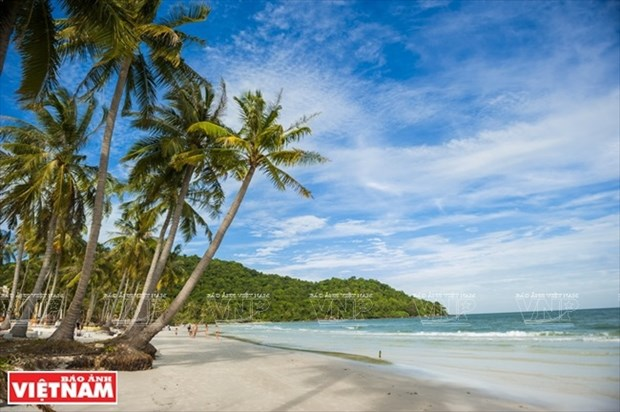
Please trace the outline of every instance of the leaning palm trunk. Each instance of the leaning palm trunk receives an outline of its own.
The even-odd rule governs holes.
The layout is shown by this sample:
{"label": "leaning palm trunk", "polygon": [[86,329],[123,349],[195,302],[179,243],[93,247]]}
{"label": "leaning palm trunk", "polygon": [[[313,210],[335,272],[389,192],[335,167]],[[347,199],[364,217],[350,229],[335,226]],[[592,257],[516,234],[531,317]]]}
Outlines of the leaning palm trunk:
{"label": "leaning palm trunk", "polygon": [[8,304],[3,322],[0,325],[0,330],[5,330],[10,328],[10,322],[12,314],[12,310],[15,300],[21,267],[25,245],[25,237],[22,235],[20,235],[20,240],[14,273],[12,286]]}
{"label": "leaning palm trunk", "polygon": [[53,242],[56,229],[57,216],[53,214],[50,221],[47,234],[45,252],[41,268],[38,275],[34,288],[24,304],[24,307],[20,318],[10,331],[13,337],[26,337],[28,323],[37,299],[41,293],[50,265],[54,251],[53,248]]}
{"label": "leaning palm trunk", "polygon": [[147,326],[137,335],[128,339],[128,344],[138,349],[144,349],[156,334],[166,326],[183,306],[216,253],[228,229],[232,223],[247,192],[250,183],[255,172],[255,168],[250,168],[247,173],[237,194],[221,224],[213,238],[212,242],[181,290],[169,306],[154,322]]}
{"label": "leaning palm trunk", "polygon": [[74,327],[82,312],[83,301],[85,297],[95,261],[95,254],[102,222],[107,174],[111,142],[116,119],[133,57],[129,55],[122,64],[108,114],[106,118],[106,124],[102,142],[96,192],[89,238],[87,245],[79,282],[74,296],[64,319],[49,340],[74,340]]}
{"label": "leaning palm trunk", "polygon": [[188,192],[191,179],[194,171],[194,167],[188,167],[185,172],[182,186],[175,205],[170,227],[170,231],[167,239],[158,258],[157,263],[153,271],[147,277],[140,299],[129,328],[125,334],[129,337],[134,336],[143,329],[148,321],[147,312],[147,299],[151,298],[156,286],[164,271],[168,259],[173,246],[186,197]]}
{"label": "leaning palm trunk", "polygon": [[90,301],[88,307],[86,317],[84,321],[84,325],[89,325],[95,309],[95,307],[97,300],[97,289],[92,287],[91,292]]}

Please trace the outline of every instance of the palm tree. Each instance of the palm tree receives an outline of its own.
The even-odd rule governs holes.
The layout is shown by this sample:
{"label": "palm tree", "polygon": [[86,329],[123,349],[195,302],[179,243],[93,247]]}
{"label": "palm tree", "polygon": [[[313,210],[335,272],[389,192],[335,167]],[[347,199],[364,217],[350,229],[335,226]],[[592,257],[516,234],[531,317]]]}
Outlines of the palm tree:
{"label": "palm tree", "polygon": [[[206,224],[186,200],[188,196],[200,201],[200,206],[209,210],[212,215],[218,212],[224,197],[217,176],[225,174],[221,165],[212,163],[213,156],[209,156],[209,150],[213,149],[213,140],[199,132],[188,132],[188,128],[193,124],[200,121],[218,122],[225,105],[225,95],[223,86],[218,105],[214,108],[215,95],[209,84],[188,83],[181,88],[174,88],[166,95],[167,107],[156,108],[153,116],[147,119],[139,119],[134,125],[140,129],[151,132],[150,136],[137,142],[125,157],[124,161],[136,161],[130,179],[130,185],[143,188],[157,188],[160,192],[144,194],[147,200],[157,195],[161,198],[161,187],[172,187],[169,192],[164,189],[164,199],[171,203],[164,227],[168,227],[167,238],[163,243],[163,235],[157,247],[130,329],[125,333],[130,336],[143,328],[146,317],[146,301],[152,294],[164,270],[175,240],[177,231],[181,222],[187,242],[195,232],[195,222]],[[190,192],[192,186],[197,189]]]}
{"label": "palm tree", "polygon": [[5,312],[4,319],[0,325],[0,330],[4,330],[9,329],[12,315],[12,309],[14,304],[17,291],[17,287],[19,280],[25,247],[25,235],[22,233],[23,229],[22,225],[18,230],[17,237],[18,249],[15,264],[13,280],[8,304]]}
{"label": "palm tree", "polygon": [[[112,247],[112,255],[114,258],[115,266],[121,274],[121,279],[115,300],[117,301],[120,294],[129,278],[138,279],[140,273],[148,267],[151,255],[155,246],[155,240],[152,233],[156,223],[157,213],[150,211],[145,212],[135,207],[134,204],[123,204],[123,216],[114,223],[118,230],[108,242]],[[117,305],[113,302],[112,309]]]}
{"label": "palm tree", "polygon": [[[50,0],[1,0],[0,5],[0,75],[2,72],[10,41],[13,41],[22,60],[22,81],[18,92],[22,101],[28,103],[43,97],[52,89],[55,84],[60,58],[57,48],[57,28],[52,16],[52,5]],[[58,2],[75,22],[79,22],[83,30],[105,30],[110,33],[118,33],[129,18],[127,11],[121,2],[108,0],[59,0]]]}
{"label": "palm tree", "polygon": [[90,206],[94,197],[93,183],[97,168],[85,165],[86,156],[79,154],[90,134],[89,127],[96,108],[96,102],[91,99],[86,106],[84,112],[80,116],[78,102],[64,89],[59,89],[55,94],[49,95],[42,106],[32,107],[40,127],[14,118],[13,125],[0,127],[0,135],[7,137],[7,141],[1,145],[9,155],[0,159],[0,168],[5,174],[5,181],[10,182],[5,191],[0,194],[0,209],[32,215],[36,213],[36,221],[46,228],[45,249],[40,270],[32,293],[27,300],[19,322],[12,328],[11,333],[15,336],[25,336],[29,319],[37,297],[41,292],[52,261],[55,237],[62,228],[73,225],[81,228],[86,218],[86,211]]}
{"label": "palm tree", "polygon": [[[102,293],[111,291],[116,285],[116,277],[114,276],[112,251],[100,244],[98,247],[97,259],[93,271],[92,283],[90,293],[86,314],[80,314],[80,322],[84,324],[88,323],[97,308],[97,303]],[[66,289],[73,289],[79,281],[80,275],[79,271],[81,267],[81,254],[75,254],[69,265],[65,266],[63,272],[62,281]],[[81,246],[85,247],[85,241]]]}
{"label": "palm tree", "polygon": [[10,242],[11,236],[11,231],[5,230],[0,229],[0,266],[11,261],[15,259],[14,250],[13,246]]}
{"label": "palm tree", "polygon": [[198,77],[182,60],[180,54],[184,41],[201,41],[185,34],[174,28],[186,23],[205,21],[210,9],[203,5],[185,7],[181,5],[173,9],[168,18],[162,19],[158,25],[154,22],[161,0],[131,0],[124,3],[131,18],[123,27],[122,34],[111,33],[104,28],[88,31],[69,19],[60,34],[64,42],[60,50],[70,55],[81,54],[91,55],[97,62],[87,75],[83,83],[91,92],[104,86],[114,73],[118,73],[102,139],[96,195],[88,241],[79,282],[65,318],[50,339],[55,340],[72,340],[74,326],[81,312],[95,258],[96,248],[102,223],[105,189],[111,142],[117,115],[124,93],[125,97],[124,110],[130,110],[132,103],[131,96],[135,95],[145,117],[149,116],[156,97],[156,87],[158,83],[174,84],[180,79],[194,79]]}
{"label": "palm tree", "polygon": [[208,248],[179,293],[161,316],[136,336],[128,340],[129,345],[143,349],[159,331],[168,324],[185,303],[218,249],[240,206],[256,171],[263,172],[280,191],[290,187],[304,197],[311,197],[311,192],[279,167],[320,163],[327,160],[316,152],[287,148],[290,144],[299,140],[310,133],[310,128],[306,125],[309,119],[304,117],[286,129],[277,122],[281,109],[278,98],[274,104],[268,105],[264,100],[261,94],[258,90],[254,93],[249,92],[235,99],[241,110],[242,129],[233,134],[229,129],[211,122],[198,122],[190,127],[190,131],[201,131],[210,136],[219,136],[219,141],[229,152],[235,155],[236,162],[232,170],[235,176],[241,180],[241,186],[227,213],[223,219]]}

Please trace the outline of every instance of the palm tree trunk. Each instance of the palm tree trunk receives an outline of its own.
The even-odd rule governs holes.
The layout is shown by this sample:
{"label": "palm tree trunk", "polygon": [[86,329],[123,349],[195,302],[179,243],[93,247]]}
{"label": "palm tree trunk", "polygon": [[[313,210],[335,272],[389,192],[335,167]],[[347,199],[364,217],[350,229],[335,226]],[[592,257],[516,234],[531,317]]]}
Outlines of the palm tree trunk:
{"label": "palm tree trunk", "polygon": [[5,318],[0,326],[0,330],[5,330],[10,328],[10,321],[12,314],[12,309],[15,302],[16,295],[17,291],[17,286],[19,279],[23,256],[25,244],[25,236],[20,234],[20,239],[19,243],[18,252],[14,273],[12,286],[8,304],[5,315]]}
{"label": "palm tree trunk", "polygon": [[84,321],[84,325],[88,325],[89,324],[93,314],[95,308],[97,293],[97,289],[93,287],[92,289],[91,287],[91,294],[87,311],[86,317]]}
{"label": "palm tree trunk", "polygon": [[41,268],[38,275],[35,285],[32,292],[25,302],[20,318],[10,331],[11,335],[15,337],[26,337],[29,319],[34,308],[36,300],[41,292],[45,281],[46,275],[49,271],[49,268],[53,253],[53,242],[56,229],[57,216],[53,213],[50,221],[46,239],[46,245],[45,252]]}
{"label": "palm tree trunk", "polygon": [[124,270],[123,273],[119,287],[109,308],[109,312],[106,316],[106,326],[110,326],[113,318],[118,301],[124,286],[127,279],[127,270]]}
{"label": "palm tree trunk", "polygon": [[125,313],[122,313],[122,318],[125,318],[125,315],[129,314],[132,309],[136,299],[140,287],[140,283],[137,279],[133,281],[131,289],[134,291],[131,295],[131,300],[130,300],[128,305],[125,306]]}
{"label": "palm tree trunk", "polygon": [[[50,269],[45,277],[47,281],[46,285],[40,300],[37,304],[37,309],[35,312],[35,318],[39,323],[42,316],[44,307],[44,303],[49,296],[52,280],[53,275],[51,277],[52,272]],[[50,265],[51,267],[51,262]]]}
{"label": "palm tree trunk", "polygon": [[79,282],[75,293],[65,317],[60,325],[52,335],[49,340],[74,340],[74,329],[82,310],[83,301],[85,297],[95,261],[95,254],[102,222],[107,174],[112,137],[117,116],[132,60],[132,56],[128,56],[122,64],[108,114],[106,118],[106,125],[102,142],[95,200],[89,238],[87,245]]}
{"label": "palm tree trunk", "polygon": [[49,293],[47,301],[41,317],[41,319],[46,319],[48,312],[50,306],[55,294],[58,277],[61,263],[62,251],[58,255],[53,277],[53,281],[50,293]]}
{"label": "palm tree trunk", "polygon": [[16,21],[19,9],[23,0],[3,0],[6,6],[2,7],[3,12],[6,12],[6,17],[2,20],[6,20],[6,24],[4,24],[0,30],[0,74],[2,74],[4,63]]}
{"label": "palm tree trunk", "polygon": [[122,319],[123,319],[125,310],[127,294],[127,292],[129,285],[129,279],[128,279],[125,285],[125,288],[123,292],[123,296],[121,306],[119,313],[119,324]]}
{"label": "palm tree trunk", "polygon": [[207,267],[210,263],[218,249],[228,229],[232,223],[247,192],[250,183],[255,172],[255,168],[250,168],[247,173],[238,192],[227,213],[217,231],[209,247],[203,256],[179,293],[164,312],[156,320],[137,335],[128,339],[128,344],[140,350],[144,349],[153,337],[163,329],[183,306],[198,282]]}
{"label": "palm tree trunk", "polygon": [[142,315],[140,314],[141,310],[140,309],[143,305],[144,300],[143,296],[147,293],[146,291],[147,285],[149,285],[153,277],[161,252],[172,215],[175,211],[173,209],[169,209],[166,215],[166,217],[162,225],[155,249],[149,268],[145,282],[143,293],[138,304],[138,307],[135,312],[130,323],[128,331],[132,329],[135,324],[137,319]]}
{"label": "palm tree trunk", "polygon": [[107,296],[104,296],[104,304],[102,309],[101,310],[101,315],[99,325],[102,326],[106,325],[107,323],[108,316],[109,312],[109,308],[111,305],[110,299],[107,298]]}
{"label": "palm tree trunk", "polygon": [[19,294],[20,296],[24,294],[23,293],[28,276],[29,273],[30,263],[32,259],[29,255],[29,259],[27,260],[26,267],[24,272],[24,276],[22,278],[22,282],[20,288]]}
{"label": "palm tree trunk", "polygon": [[63,294],[63,298],[62,298],[60,306],[58,319],[61,320],[64,318],[64,314],[66,311],[66,305],[68,292],[66,289]]}
{"label": "palm tree trunk", "polygon": [[133,318],[129,328],[125,334],[129,337],[133,336],[142,330],[148,324],[146,299],[150,299],[160,278],[164,271],[168,259],[174,243],[186,197],[189,190],[189,186],[194,172],[194,167],[186,167],[181,189],[175,205],[170,227],[170,232],[159,257],[153,273],[149,273],[151,277],[147,276],[141,296]]}

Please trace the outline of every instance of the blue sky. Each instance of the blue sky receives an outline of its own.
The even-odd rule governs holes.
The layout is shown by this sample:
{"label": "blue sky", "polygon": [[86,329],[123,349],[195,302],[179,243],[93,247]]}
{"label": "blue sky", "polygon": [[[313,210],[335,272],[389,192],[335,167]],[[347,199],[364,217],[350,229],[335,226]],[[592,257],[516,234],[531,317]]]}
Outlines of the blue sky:
{"label": "blue sky", "polygon": [[[312,280],[352,276],[376,278],[410,294],[437,299],[450,307],[450,296],[462,294],[475,299],[471,312],[519,311],[517,297],[525,293],[570,294],[582,308],[617,306],[620,300],[620,83],[620,2],[418,1],[284,1],[280,2],[214,1],[208,22],[185,29],[207,40],[207,47],[188,47],[185,57],[190,64],[215,83],[225,80],[229,98],[249,89],[259,89],[271,99],[282,89],[283,123],[288,124],[305,114],[320,113],[311,123],[313,134],[302,147],[318,151],[330,159],[330,163],[290,171],[313,191],[313,201],[274,190],[266,179],[257,178],[217,257],[237,261],[258,270]],[[138,136],[122,120],[114,137],[113,173],[122,178],[127,170],[116,161]],[[1,76],[1,114],[14,114],[12,92],[20,70],[12,63]],[[87,68],[69,64],[63,70],[64,81],[74,85]],[[199,237],[183,247],[188,254],[202,254],[208,245],[205,237]],[[230,103],[225,119],[235,126],[237,109]],[[236,181],[224,183],[230,199],[236,191]],[[99,145],[92,144],[89,154],[95,163]],[[117,212],[104,225],[110,231]],[[164,9],[175,2],[164,1]]]}

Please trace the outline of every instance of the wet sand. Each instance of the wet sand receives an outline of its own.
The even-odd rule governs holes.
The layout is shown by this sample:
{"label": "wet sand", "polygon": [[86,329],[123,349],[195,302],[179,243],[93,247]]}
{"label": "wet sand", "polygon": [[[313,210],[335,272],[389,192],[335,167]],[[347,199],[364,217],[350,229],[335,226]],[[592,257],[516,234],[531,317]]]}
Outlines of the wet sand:
{"label": "wet sand", "polygon": [[[152,342],[160,351],[151,371],[119,372],[119,401],[117,406],[54,405],[56,411],[198,411],[445,411],[511,411],[540,410],[540,407],[496,398],[469,388],[399,375],[395,367],[388,365],[376,365],[317,354],[260,346],[225,338],[218,339],[200,334],[195,338],[188,337],[186,331],[180,330],[177,337],[170,331],[161,332]],[[15,411],[36,409],[19,406],[9,408]]]}

